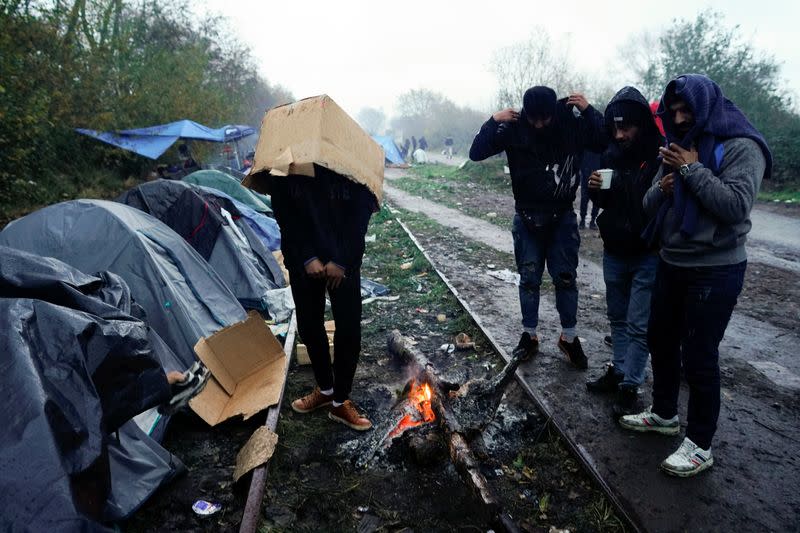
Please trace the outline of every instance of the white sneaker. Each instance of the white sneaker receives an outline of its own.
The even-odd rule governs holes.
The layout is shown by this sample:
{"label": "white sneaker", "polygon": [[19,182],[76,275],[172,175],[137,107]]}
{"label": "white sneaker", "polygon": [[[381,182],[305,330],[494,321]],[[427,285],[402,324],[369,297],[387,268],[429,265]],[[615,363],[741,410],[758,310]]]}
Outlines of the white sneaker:
{"label": "white sneaker", "polygon": [[677,450],[662,462],[660,466],[662,470],[669,474],[681,477],[691,477],[711,467],[714,463],[711,449],[705,450],[699,447],[688,438],[685,438]]}
{"label": "white sneaker", "polygon": [[677,435],[680,430],[680,426],[679,419],[677,415],[669,419],[664,419],[653,413],[648,409],[640,413],[622,416],[619,420],[620,425],[625,428],[630,430],[642,432],[654,432],[667,435]]}

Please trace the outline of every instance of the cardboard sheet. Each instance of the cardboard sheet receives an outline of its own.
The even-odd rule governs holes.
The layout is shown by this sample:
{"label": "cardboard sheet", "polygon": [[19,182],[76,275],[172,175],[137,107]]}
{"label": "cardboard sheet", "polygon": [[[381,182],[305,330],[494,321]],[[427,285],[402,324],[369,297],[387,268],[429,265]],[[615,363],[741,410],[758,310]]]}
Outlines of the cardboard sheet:
{"label": "cardboard sheet", "polygon": [[245,419],[278,402],[285,375],[287,360],[282,346],[258,314],[251,311],[247,319],[221,330],[209,337],[200,339],[194,347],[199,358],[209,369],[212,376],[203,391],[190,401],[190,407],[205,421],[212,426],[240,414]]}
{"label": "cardboard sheet", "polygon": [[247,187],[268,194],[268,175],[286,176],[290,174],[314,176],[314,164],[327,168],[367,186],[380,203],[382,199],[384,172],[384,155],[382,147],[327,95],[321,95],[274,108],[268,111],[262,121],[260,136],[256,149],[253,167],[242,183]]}
{"label": "cardboard sheet", "polygon": [[257,429],[250,438],[237,455],[236,464],[233,476],[235,483],[245,474],[251,470],[267,462],[273,454],[278,441],[278,435],[265,426],[262,426]]}

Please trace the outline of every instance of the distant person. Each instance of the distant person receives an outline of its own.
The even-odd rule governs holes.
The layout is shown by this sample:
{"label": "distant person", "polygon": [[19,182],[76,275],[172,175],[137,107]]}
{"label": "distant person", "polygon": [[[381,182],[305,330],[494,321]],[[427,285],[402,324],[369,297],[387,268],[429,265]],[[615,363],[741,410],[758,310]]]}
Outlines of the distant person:
{"label": "distant person", "polygon": [[601,167],[601,155],[595,152],[586,151],[583,156],[581,167],[580,217],[579,225],[579,229],[586,229],[586,219],[589,201],[592,200],[592,207],[589,225],[589,229],[596,230],[597,228],[596,220],[600,207],[595,200],[591,199],[588,185],[589,175]]}
{"label": "distant person", "polygon": [[425,151],[428,149],[428,144],[424,136],[422,136],[419,140],[419,148]]}
{"label": "distant person", "polygon": [[609,188],[603,189],[600,174],[594,170],[588,178],[588,193],[594,205],[604,209],[597,220],[603,242],[603,273],[606,289],[607,314],[611,328],[613,356],[611,364],[602,376],[586,383],[589,392],[615,394],[613,409],[615,419],[636,412],[638,405],[638,391],[644,381],[649,355],[647,340],[647,329],[658,258],[655,245],[644,240],[641,235],[650,220],[643,209],[643,197],[649,188],[660,165],[658,148],[664,144],[646,100],[634,87],[623,87],[609,102],[605,111],[605,123],[612,141],[602,160],[595,161],[595,166],[614,170]]}
{"label": "distant person", "polygon": [[[582,155],[586,149],[602,150],[605,143],[602,114],[591,106],[582,94],[576,93],[559,100],[551,88],[537,85],[524,93],[522,110],[505,109],[496,113],[485,122],[473,141],[469,155],[471,160],[480,161],[504,151],[508,159],[516,212],[513,222],[514,252],[520,279],[519,289],[523,332],[513,354],[527,359],[539,351],[539,338],[537,332],[541,281],[546,264],[555,288],[556,304],[562,329],[557,346],[577,369],[587,369],[588,363],[577,334],[578,291],[576,277],[580,239],[573,204],[580,181],[580,165]],[[577,117],[573,112],[573,106],[581,112]]]}
{"label": "distant person", "polygon": [[419,147],[413,154],[413,162],[419,164],[423,164],[428,162],[428,158],[426,152]]}
{"label": "distant person", "polygon": [[403,155],[404,159],[410,159],[413,153],[411,150],[411,142],[409,138],[406,138],[403,144]]}
{"label": "distant person", "polygon": [[188,173],[193,171],[199,169],[199,164],[195,161],[187,144],[181,144],[178,148],[182,161],[182,168]]}
{"label": "distant person", "polygon": [[411,139],[412,147],[412,155],[417,149],[417,139],[413,135]]}
{"label": "distant person", "polygon": [[449,160],[453,158],[453,145],[454,145],[452,137],[446,137],[444,141],[447,159]]}
{"label": "distant person", "polygon": [[[377,200],[367,187],[323,167],[315,165],[315,177],[292,175],[285,177],[270,177],[272,206],[281,231],[281,248],[291,281],[290,285],[295,303],[299,333],[308,350],[317,386],[311,393],[292,402],[292,409],[302,414],[330,406],[329,417],[360,432],[373,426],[367,417],[359,413],[350,396],[361,348],[361,315],[360,270],[365,247],[364,239],[371,214],[377,210]],[[329,295],[336,328],[334,336],[335,359],[332,364],[324,321],[326,291]]]}
{"label": "distant person", "polygon": [[747,262],[745,243],[751,227],[750,213],[762,181],[771,175],[772,156],[764,138],[714,81],[703,75],[688,74],[669,81],[658,109],[669,145],[660,149],[664,161],[644,199],[644,208],[653,219],[644,236],[659,242],[661,247],[648,328],[648,344],[651,354],[653,374],[653,400],[651,409],[620,418],[621,426],[632,430],[674,435],[679,434],[678,401],[682,369],[689,387],[688,414],[685,438],[677,450],[660,464],[664,472],[683,477],[692,476],[714,465],[710,446],[717,427],[720,405],[719,346],[742,288]]}

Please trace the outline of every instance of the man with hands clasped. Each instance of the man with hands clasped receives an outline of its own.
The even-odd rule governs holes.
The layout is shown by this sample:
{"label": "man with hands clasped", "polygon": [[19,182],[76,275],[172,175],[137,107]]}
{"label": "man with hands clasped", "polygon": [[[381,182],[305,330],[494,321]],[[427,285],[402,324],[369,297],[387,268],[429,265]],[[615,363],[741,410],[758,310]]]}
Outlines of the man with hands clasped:
{"label": "man with hands clasped", "polygon": [[[296,412],[305,413],[330,406],[329,417],[356,430],[368,430],[371,426],[370,421],[360,413],[349,398],[360,353],[361,333],[361,314],[360,271],[365,245],[364,239],[371,214],[378,209],[376,198],[366,186],[315,164],[315,176],[290,175],[285,177],[270,176],[270,188],[273,210],[281,231],[281,248],[290,277],[290,285],[295,303],[298,331],[307,348],[317,386],[311,393],[291,403]],[[334,339],[335,358],[332,364],[324,321],[326,291],[329,296],[336,327]]]}
{"label": "man with hands clasped", "polygon": [[679,434],[678,401],[681,367],[689,387],[688,414],[685,438],[677,450],[660,464],[664,472],[683,477],[692,476],[713,465],[711,446],[720,410],[720,391],[719,346],[742,288],[747,261],[745,241],[751,226],[750,213],[762,180],[771,176],[772,156],[763,137],[736,106],[726,98],[716,83],[703,75],[689,74],[674,79],[667,85],[657,112],[663,122],[668,144],[659,150],[664,161],[643,201],[645,211],[653,217],[644,234],[645,239],[661,246],[648,328],[648,339],[653,371],[653,402],[650,410],[620,418],[620,424],[627,429],[673,435]]}

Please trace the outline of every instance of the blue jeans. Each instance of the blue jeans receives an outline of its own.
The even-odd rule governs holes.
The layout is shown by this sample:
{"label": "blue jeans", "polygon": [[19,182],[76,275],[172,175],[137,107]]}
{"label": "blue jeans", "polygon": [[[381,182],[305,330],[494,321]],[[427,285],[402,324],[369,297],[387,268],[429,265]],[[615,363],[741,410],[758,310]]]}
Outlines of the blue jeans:
{"label": "blue jeans", "polygon": [[580,241],[576,214],[571,209],[553,217],[550,224],[535,228],[531,228],[525,224],[519,214],[515,214],[512,230],[516,263],[520,278],[519,292],[523,327],[535,329],[538,324],[538,313],[540,297],[540,287],[545,264],[555,287],[556,305],[562,328],[575,328],[577,321],[578,291],[576,281],[576,274]]}
{"label": "blue jeans", "polygon": [[651,295],[655,279],[659,256],[652,254],[629,256],[615,255],[604,251],[603,262],[603,271],[606,288],[607,312],[610,324],[613,348],[613,362],[615,370],[623,376],[622,385],[637,387],[643,383],[649,354],[647,343],[647,327],[650,313]]}
{"label": "blue jeans", "polygon": [[689,388],[688,414],[686,436],[703,449],[708,449],[716,430],[720,407],[720,390],[719,347],[743,285],[746,261],[737,264],[707,267],[678,267],[660,260],[653,293],[651,314],[648,329],[648,342],[652,357],[653,379],[653,412],[664,418],[676,416],[680,382],[680,372],[682,366]]}

